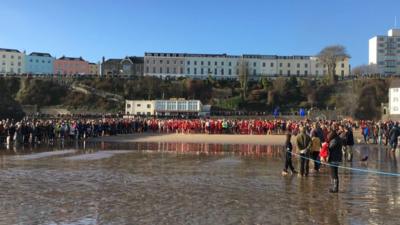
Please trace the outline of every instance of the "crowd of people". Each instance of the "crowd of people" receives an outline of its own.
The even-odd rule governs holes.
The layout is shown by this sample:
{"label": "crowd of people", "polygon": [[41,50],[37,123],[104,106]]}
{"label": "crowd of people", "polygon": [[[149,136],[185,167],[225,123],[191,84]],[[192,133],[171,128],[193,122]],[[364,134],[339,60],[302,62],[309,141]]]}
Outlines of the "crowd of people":
{"label": "crowd of people", "polygon": [[[309,167],[310,161],[313,161],[314,171],[319,172],[321,163],[325,163],[329,166],[332,186],[329,191],[333,193],[338,193],[339,184],[338,167],[342,160],[350,162],[353,160],[353,148],[355,141],[353,130],[355,128],[354,124],[347,121],[340,121],[327,124],[320,121],[312,123],[312,126],[308,123],[300,125],[299,129],[299,133],[295,138],[298,155],[300,159],[299,172],[296,171],[292,163],[293,148],[291,138],[292,134],[287,132],[286,137],[285,147],[286,151],[285,163],[282,175],[288,175],[288,168],[294,174],[299,173],[299,176],[304,177],[308,176],[309,172]],[[361,132],[364,137],[364,143],[382,144],[390,146],[391,151],[395,151],[397,147],[400,134],[399,123],[391,121],[374,123],[370,121],[360,121]],[[359,160],[364,161],[368,159],[367,157]]]}
{"label": "crowd of people", "polygon": [[183,133],[188,134],[193,133],[216,134],[282,134],[289,132],[297,134],[299,127],[308,121],[263,120],[261,119],[172,119],[138,118],[129,119],[115,118],[91,119],[83,118],[77,119],[55,119],[51,120],[31,119],[25,119],[18,121],[8,119],[4,120],[0,120],[0,144],[4,143],[8,144],[17,143],[40,143],[45,142],[52,143],[57,140],[79,140],[94,137],[122,134],[143,133]]}

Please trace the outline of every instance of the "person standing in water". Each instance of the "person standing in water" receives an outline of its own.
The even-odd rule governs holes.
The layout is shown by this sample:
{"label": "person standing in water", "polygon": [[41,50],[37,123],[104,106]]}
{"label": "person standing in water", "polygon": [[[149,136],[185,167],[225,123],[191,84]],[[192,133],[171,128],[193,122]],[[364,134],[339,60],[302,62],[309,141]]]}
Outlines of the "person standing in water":
{"label": "person standing in water", "polygon": [[332,186],[330,190],[328,190],[332,193],[337,193],[339,188],[339,184],[338,167],[339,165],[342,161],[342,142],[339,136],[337,135],[335,131],[333,131],[328,135],[329,143],[329,155],[328,162],[330,167],[331,177],[331,182]]}
{"label": "person standing in water", "polygon": [[287,135],[286,133],[285,150],[285,163],[284,168],[282,172],[282,175],[287,175],[288,173],[288,169],[289,167],[292,173],[292,174],[296,174],[297,172],[294,168],[293,164],[292,163],[292,150],[293,148],[291,142],[291,135],[289,132]]}
{"label": "person standing in water", "polygon": [[298,150],[300,154],[300,176],[308,176],[309,170],[309,163],[311,144],[311,139],[306,133],[305,127],[301,126],[303,127],[300,127],[300,134],[297,135],[296,142]]}

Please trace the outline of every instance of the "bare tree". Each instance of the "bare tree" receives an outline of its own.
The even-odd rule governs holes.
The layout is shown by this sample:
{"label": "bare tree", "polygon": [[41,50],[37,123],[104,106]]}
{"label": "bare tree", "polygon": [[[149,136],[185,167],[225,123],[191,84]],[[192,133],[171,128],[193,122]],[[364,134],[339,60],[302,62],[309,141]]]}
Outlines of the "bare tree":
{"label": "bare tree", "polygon": [[248,63],[242,56],[241,59],[239,61],[239,67],[238,65],[239,72],[238,76],[242,92],[242,98],[244,99],[247,94],[248,84],[249,76],[249,72]]}
{"label": "bare tree", "polygon": [[329,79],[332,83],[336,82],[337,78],[336,71],[336,64],[341,61],[345,60],[346,58],[350,58],[350,56],[347,52],[345,47],[341,45],[334,45],[326,47],[325,48],[321,50],[317,56],[319,60],[321,63],[326,65],[327,67],[327,75]]}
{"label": "bare tree", "polygon": [[368,65],[361,65],[353,68],[352,71],[352,75],[361,76],[370,75],[374,75],[379,74],[378,68],[376,64],[370,64]]}

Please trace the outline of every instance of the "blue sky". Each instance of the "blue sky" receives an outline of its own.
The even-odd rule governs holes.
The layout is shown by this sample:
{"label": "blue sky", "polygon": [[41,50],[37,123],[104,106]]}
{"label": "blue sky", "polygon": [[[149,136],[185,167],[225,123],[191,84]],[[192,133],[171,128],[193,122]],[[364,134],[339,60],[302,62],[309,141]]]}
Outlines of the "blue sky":
{"label": "blue sky", "polygon": [[146,51],[170,52],[249,54],[316,55],[325,45],[340,44],[345,46],[352,57],[351,63],[354,66],[368,62],[368,39],[379,34],[386,34],[388,29],[394,27],[394,19],[396,15],[400,26],[400,0],[390,0],[371,1],[363,0],[281,0],[277,1],[257,0],[130,0],[99,0],[95,1],[83,0],[1,0],[0,5],[0,47],[25,50],[29,53],[33,51],[48,52],[56,56],[81,56],[93,62],[100,61],[102,56],[108,58],[123,57],[129,55],[142,55]]}

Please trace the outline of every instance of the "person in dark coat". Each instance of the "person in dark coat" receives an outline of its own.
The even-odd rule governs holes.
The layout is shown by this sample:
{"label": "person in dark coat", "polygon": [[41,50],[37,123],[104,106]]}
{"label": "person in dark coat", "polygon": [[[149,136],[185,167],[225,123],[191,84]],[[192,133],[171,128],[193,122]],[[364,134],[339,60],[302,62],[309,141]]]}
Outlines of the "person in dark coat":
{"label": "person in dark coat", "polygon": [[292,147],[293,149],[291,142],[291,135],[289,132],[287,135],[286,133],[285,151],[285,164],[284,168],[282,172],[282,175],[287,175],[288,173],[288,169],[289,167],[292,173],[292,174],[296,174],[297,172],[294,168],[293,164],[292,163]]}
{"label": "person in dark coat", "polygon": [[305,127],[300,127],[300,134],[297,136],[296,141],[297,146],[298,150],[300,153],[300,175],[303,176],[308,176],[309,170],[309,163],[311,144],[311,138],[306,133]]}
{"label": "person in dark coat", "polygon": [[340,137],[336,134],[337,133],[333,131],[328,135],[329,143],[329,156],[328,163],[330,164],[331,180],[332,186],[330,190],[331,193],[337,193],[339,188],[339,186],[338,165],[342,162],[342,145]]}
{"label": "person in dark coat", "polygon": [[398,127],[398,123],[396,121],[396,124],[391,128],[393,129],[390,129],[389,135],[389,139],[391,150],[394,152],[396,150],[398,142],[398,138],[400,134],[400,131]]}

